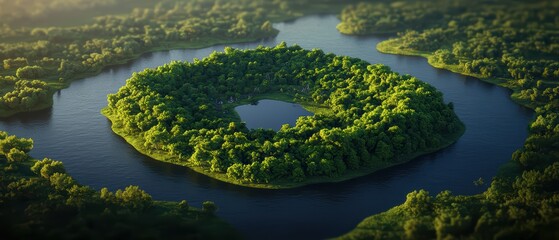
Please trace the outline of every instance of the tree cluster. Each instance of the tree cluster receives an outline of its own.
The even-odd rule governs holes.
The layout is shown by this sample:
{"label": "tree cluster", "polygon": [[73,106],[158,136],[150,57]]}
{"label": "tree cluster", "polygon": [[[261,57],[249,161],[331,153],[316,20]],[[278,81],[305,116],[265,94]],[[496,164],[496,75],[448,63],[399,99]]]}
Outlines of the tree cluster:
{"label": "tree cluster", "polygon": [[4,96],[0,97],[0,106],[6,109],[24,110],[28,110],[37,105],[42,103],[49,102],[51,97],[50,93],[51,89],[45,82],[38,80],[29,81],[25,80],[21,80],[16,82],[14,87],[12,91],[7,92]]}
{"label": "tree cluster", "polygon": [[[338,177],[355,170],[392,165],[408,159],[411,155],[441,147],[462,130],[462,125],[449,105],[444,104],[441,93],[429,85],[407,75],[402,76],[381,65],[371,65],[358,59],[327,54],[317,49],[310,51],[296,46],[288,47],[283,43],[273,48],[259,47],[254,50],[238,50],[226,47],[223,53],[214,52],[209,57],[191,62],[174,62],[156,69],[148,69],[134,74],[118,92],[108,96],[108,107],[103,111],[127,135],[132,135],[143,140],[145,149],[149,151],[161,151],[170,155],[180,163],[204,168],[207,172],[226,174],[229,180],[248,183],[272,183],[280,181],[303,181],[308,178],[317,176]],[[327,107],[332,111],[298,119],[295,126],[284,125],[278,132],[262,129],[249,131],[238,119],[226,118],[233,110],[234,102],[264,93],[277,93],[283,89],[288,89],[298,102],[307,102]]]}
{"label": "tree cluster", "polygon": [[[136,186],[131,186],[113,193],[106,188],[97,191],[89,187],[78,184],[65,170],[62,162],[46,158],[40,161],[34,160],[27,154],[33,147],[33,140],[10,136],[5,132],[0,131],[0,221],[3,239],[34,239],[38,238],[59,239],[102,239],[125,238],[137,239],[142,238],[159,239],[212,238],[219,239],[238,236],[229,227],[215,220],[212,214],[216,207],[212,202],[205,202],[202,210],[190,208],[186,202],[176,203],[163,203],[153,201],[151,196]],[[210,226],[222,228],[217,230]]]}

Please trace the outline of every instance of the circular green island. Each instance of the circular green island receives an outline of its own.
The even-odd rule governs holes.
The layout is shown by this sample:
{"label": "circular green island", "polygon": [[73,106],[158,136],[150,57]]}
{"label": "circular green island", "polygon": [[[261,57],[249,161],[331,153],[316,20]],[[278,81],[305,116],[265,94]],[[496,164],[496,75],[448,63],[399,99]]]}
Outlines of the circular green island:
{"label": "circular green island", "polygon": [[[431,86],[408,75],[399,75],[383,65],[372,65],[359,59],[325,53],[319,49],[305,50],[298,46],[288,46],[283,42],[275,47],[261,47],[251,50],[226,49],[221,53],[215,52],[201,60],[196,59],[192,62],[173,62],[157,68],[135,73],[117,93],[108,95],[108,106],[101,111],[112,123],[112,129],[140,152],[158,160],[188,167],[198,172],[229,183],[258,188],[290,188],[315,183],[340,181],[365,175],[381,169],[406,162],[418,156],[442,149],[457,140],[464,133],[464,126],[454,113],[452,104],[445,104],[441,93]],[[299,103],[315,115],[298,117],[295,126],[284,125],[277,131],[266,129],[248,129],[233,109],[237,106],[253,102],[261,99],[273,99]]]}

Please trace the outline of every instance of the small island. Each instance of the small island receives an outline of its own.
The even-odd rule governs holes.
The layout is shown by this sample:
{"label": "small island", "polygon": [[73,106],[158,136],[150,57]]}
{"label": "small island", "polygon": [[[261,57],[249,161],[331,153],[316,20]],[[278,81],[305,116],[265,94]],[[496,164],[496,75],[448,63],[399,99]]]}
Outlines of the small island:
{"label": "small island", "polygon": [[[157,68],[135,73],[117,93],[108,95],[108,106],[101,111],[112,123],[112,129],[142,153],[158,160],[184,166],[219,180],[243,186],[259,188],[291,188],[314,183],[343,181],[406,162],[418,156],[439,150],[455,142],[464,133],[464,126],[454,113],[452,103],[445,104],[441,93],[431,86],[411,76],[393,73],[388,66],[370,64],[360,59],[323,53],[320,49],[307,50],[282,43],[275,47],[259,47],[253,50],[240,50],[227,47],[223,53],[215,52],[203,60],[196,59],[192,62],[173,62]],[[233,109],[237,106],[253,102],[261,99],[272,99],[298,103],[315,115],[299,117],[294,126],[284,125],[277,131],[266,129],[248,129]]]}

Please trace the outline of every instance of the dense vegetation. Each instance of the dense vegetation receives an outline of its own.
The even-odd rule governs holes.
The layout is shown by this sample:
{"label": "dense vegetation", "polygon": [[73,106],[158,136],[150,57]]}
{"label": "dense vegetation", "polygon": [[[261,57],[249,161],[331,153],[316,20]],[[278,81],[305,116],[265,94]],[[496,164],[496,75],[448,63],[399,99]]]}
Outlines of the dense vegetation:
{"label": "dense vegetation", "polygon": [[428,1],[392,1],[380,0],[373,3],[364,2],[354,5],[350,5],[343,9],[340,15],[341,22],[336,28],[344,34],[363,35],[375,33],[391,33],[412,28],[420,28],[441,20],[444,14],[452,14],[455,10],[455,6],[451,9],[449,5],[459,3],[450,1],[438,1],[436,4],[442,8],[433,8],[433,3]]}
{"label": "dense vegetation", "polygon": [[[68,85],[71,80],[97,73],[104,67],[124,62],[137,57],[144,52],[175,48],[200,47],[219,43],[249,41],[273,36],[278,33],[272,26],[271,21],[296,17],[308,12],[318,12],[336,8],[340,4],[314,0],[300,1],[285,0],[281,1],[247,0],[228,1],[208,0],[177,1],[171,0],[160,1],[153,6],[142,7],[149,4],[128,0],[98,1],[68,0],[48,1],[28,0],[26,1],[1,1],[0,19],[6,20],[0,27],[0,94],[5,94],[13,90],[16,83],[23,80],[40,80],[46,82],[54,89],[59,89]],[[42,27],[18,26],[21,21],[48,16],[43,22],[48,23],[50,19],[60,15],[56,12],[77,13],[99,12],[99,16],[80,25],[63,27],[49,25]],[[0,116],[7,116],[19,112],[38,109],[50,106],[50,104],[26,104],[30,102],[43,102],[36,97],[21,105],[0,103]],[[110,15],[102,15],[115,6],[123,7],[123,13]],[[51,96],[53,91],[43,88],[40,94]],[[74,18],[70,17],[64,21],[74,22]],[[321,5],[316,2],[326,2]],[[135,8],[129,6],[140,6]]]}
{"label": "dense vegetation", "polygon": [[[148,69],[133,75],[117,93],[108,96],[108,107],[102,112],[112,120],[118,134],[140,141],[134,146],[157,158],[188,166],[223,180],[240,184],[264,183],[257,187],[284,187],[318,177],[325,177],[323,181],[337,177],[344,177],[359,170],[369,172],[409,160],[419,154],[435,150],[452,143],[462,132],[463,126],[452,110],[452,105],[443,104],[442,94],[432,87],[408,75],[402,76],[381,65],[371,65],[359,59],[326,54],[319,50],[304,50],[297,46],[288,47],[283,43],[273,48],[260,47],[255,50],[238,50],[226,48],[224,53],[215,52],[205,59],[192,62],[176,62],[154,69]],[[239,120],[230,118],[236,102],[269,93],[290,95],[303,104],[325,107],[330,110],[308,117],[300,117],[295,126],[284,125],[278,132],[262,129],[249,131]]]}
{"label": "dense vegetation", "polygon": [[[418,25],[409,25],[404,21],[395,24],[412,28],[395,38],[379,44],[377,48],[382,51],[391,53],[426,56],[432,65],[476,77],[514,90],[513,99],[536,110],[537,116],[530,126],[530,134],[523,147],[512,154],[512,159],[491,182],[491,186],[484,193],[471,196],[454,196],[445,191],[433,196],[422,190],[413,192],[408,195],[405,203],[386,212],[366,218],[353,232],[343,235],[341,239],[400,238],[446,238],[555,239],[559,238],[559,147],[559,1],[455,1],[451,4],[445,1],[431,3],[423,14],[427,15],[435,11],[444,15],[438,21],[417,19]],[[362,34],[377,32],[371,28],[364,30],[355,23],[381,21],[360,12],[361,7],[346,8],[345,15],[358,17],[344,19],[343,28],[348,33]],[[398,22],[400,16],[414,13],[405,9],[400,14],[385,16]],[[426,5],[425,1],[407,1],[405,5]],[[378,5],[368,4],[368,8],[378,9]],[[396,10],[377,10],[385,13]]]}
{"label": "dense vegetation", "polygon": [[[85,15],[107,13],[122,13],[122,11],[129,11],[136,6],[140,5],[136,0],[99,0],[95,1],[79,0],[52,0],[48,1],[40,0],[19,0],[15,1],[9,0],[0,0],[0,16],[2,23],[13,26],[44,25],[40,23],[45,21],[47,25],[57,24],[70,25],[76,24],[76,19],[79,23],[84,14]],[[146,4],[141,4],[147,6],[155,4],[145,0]],[[75,21],[67,21],[72,18]],[[87,21],[87,19],[82,20]]]}
{"label": "dense vegetation", "polygon": [[216,208],[212,202],[205,202],[201,211],[189,206],[186,201],[178,202],[161,202],[153,201],[151,196],[136,186],[131,186],[113,193],[106,188],[97,191],[79,184],[67,174],[61,162],[46,158],[39,161],[31,159],[28,153],[33,148],[33,141],[29,139],[19,138],[0,131],[0,223],[2,227],[2,239],[114,239],[118,238],[133,239],[209,239],[239,238],[237,234],[230,227],[212,215]]}
{"label": "dense vegetation", "polygon": [[[491,187],[484,193],[472,196],[454,196],[445,191],[434,196],[420,190],[409,194],[405,203],[386,212],[367,219],[345,238],[450,238],[454,237],[487,238],[558,238],[558,201],[559,115],[557,60],[559,15],[557,1],[530,1],[514,0],[429,1],[406,0],[402,1],[381,1],[346,8],[341,15],[340,31],[349,34],[366,34],[384,32],[400,32],[399,37],[379,45],[379,49],[386,52],[427,56],[432,65],[471,75],[513,89],[515,100],[535,109],[537,116],[530,126],[530,135],[523,147],[513,154],[512,160],[491,183]],[[52,90],[66,86],[70,80],[95,73],[105,66],[129,60],[146,51],[211,44],[222,41],[249,41],[252,36],[224,38],[204,31],[216,29],[225,33],[237,26],[244,11],[262,12],[264,18],[249,23],[248,32],[259,33],[255,38],[274,35],[274,31],[261,32],[266,20],[299,15],[306,1],[242,1],[230,3],[223,1],[189,1],[195,11],[189,12],[186,3],[166,1],[155,8],[142,8],[116,16],[106,16],[72,27],[26,27],[18,21],[34,18],[47,23],[56,15],[61,16],[82,9],[108,9],[127,0],[90,1],[74,0],[41,1],[37,0],[15,1],[0,0],[0,65],[1,116],[34,109],[49,101]],[[36,165],[34,173],[31,168],[35,163],[26,153],[31,146],[29,140],[20,140],[2,133],[0,160],[0,222],[3,236],[16,234],[22,238],[59,238],[84,227],[97,227],[95,231],[82,231],[74,237],[90,236],[100,238],[141,236],[150,229],[168,228],[168,232],[148,232],[149,236],[165,236],[176,230],[200,229],[192,219],[206,215],[190,209],[186,216],[180,213],[181,205],[154,202],[144,211],[126,203],[123,192],[135,192],[134,196],[146,196],[143,192],[135,188],[105,195],[77,184],[63,171],[60,163],[48,160]],[[216,5],[219,12],[225,22],[216,22],[212,13]],[[234,101],[249,96],[233,94]],[[299,101],[309,100],[306,94],[298,92],[303,97]],[[182,223],[187,227],[164,227]],[[78,197],[83,190],[89,198]],[[71,188],[61,188],[66,180]],[[155,221],[139,221],[143,219],[162,219]],[[88,207],[78,207],[80,201]],[[252,93],[254,99],[260,94]],[[296,93],[286,88],[287,93]]]}

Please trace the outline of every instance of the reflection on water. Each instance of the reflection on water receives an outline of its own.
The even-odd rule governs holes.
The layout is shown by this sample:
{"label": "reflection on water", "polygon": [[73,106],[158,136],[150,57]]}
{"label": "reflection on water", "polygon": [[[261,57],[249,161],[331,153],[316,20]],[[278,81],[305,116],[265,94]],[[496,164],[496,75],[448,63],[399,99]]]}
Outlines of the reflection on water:
{"label": "reflection on water", "polygon": [[188,60],[205,57],[214,51],[223,51],[224,45],[196,50],[178,50],[157,52],[145,55],[131,63],[110,68],[96,76],[73,82],[71,86],[53,97],[54,108],[20,115],[0,121],[0,129],[22,137],[33,137],[36,148],[30,153],[37,158],[49,157],[63,161],[68,172],[81,183],[97,188],[106,186],[113,190],[133,184],[143,188],[158,200],[176,200],[187,199],[193,206],[200,206],[202,201],[213,200],[219,207],[218,215],[233,225],[250,239],[321,239],[339,235],[351,229],[366,216],[386,210],[395,205],[403,202],[407,193],[415,189],[423,188],[434,194],[447,188],[456,194],[471,194],[483,191],[485,187],[477,187],[471,182],[479,178],[491,179],[501,164],[509,160],[513,151],[521,146],[527,135],[527,125],[532,116],[532,112],[511,102],[508,90],[473,79],[430,67],[424,58],[380,54],[375,49],[375,45],[387,37],[355,37],[339,34],[335,28],[339,20],[334,16],[315,16],[273,25],[282,32],[275,38],[252,43],[230,45],[239,48],[253,48],[259,45],[273,46],[284,40],[290,45],[295,43],[306,49],[320,48],[327,52],[361,58],[372,63],[382,63],[403,74],[410,74],[433,85],[445,94],[445,101],[454,102],[455,110],[467,128],[465,134],[457,143],[437,153],[419,158],[409,163],[380,171],[374,174],[340,183],[320,184],[289,190],[258,190],[226,184],[184,168],[152,160],[140,154],[110,130],[110,122],[99,113],[106,104],[107,94],[116,92],[134,72],[164,64],[172,60]]}
{"label": "reflection on water", "polygon": [[43,125],[46,123],[50,122],[52,115],[53,110],[52,107],[48,108],[31,112],[27,112],[19,113],[10,117],[1,119],[2,123],[1,127],[8,126],[13,126],[17,127],[22,126],[27,126],[35,124]]}

